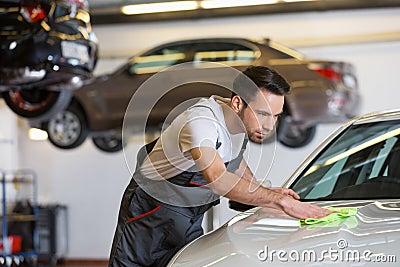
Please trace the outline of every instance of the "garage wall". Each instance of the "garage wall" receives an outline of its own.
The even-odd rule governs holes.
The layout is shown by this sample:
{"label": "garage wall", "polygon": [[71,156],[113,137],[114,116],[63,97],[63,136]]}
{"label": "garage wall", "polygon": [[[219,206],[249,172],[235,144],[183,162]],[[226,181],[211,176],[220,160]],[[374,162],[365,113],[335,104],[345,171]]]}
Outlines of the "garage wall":
{"label": "garage wall", "polygon": [[[114,69],[129,56],[152,45],[183,38],[219,36],[268,37],[279,41],[297,44],[297,49],[309,56],[330,59],[351,61],[356,66],[363,98],[362,112],[366,112],[398,107],[400,96],[397,79],[400,59],[400,40],[387,41],[371,37],[378,33],[388,34],[400,31],[400,9],[390,9],[326,12],[243,17],[190,21],[121,25],[93,27],[100,41],[101,53],[104,57],[99,63],[96,73],[108,72]],[[122,192],[131,177],[126,165],[123,153],[107,154],[95,149],[90,140],[75,150],[63,151],[55,148],[46,141],[33,142],[27,139],[27,124],[22,120],[18,127],[18,158],[14,160],[19,168],[30,168],[36,170],[39,178],[39,198],[41,202],[59,203],[66,204],[69,209],[69,238],[70,246],[67,258],[107,258],[115,226],[118,208]],[[306,155],[338,125],[320,125],[315,140],[305,148],[294,150],[277,145],[275,157],[269,176],[274,185],[280,185],[290,174]],[[225,207],[217,210],[217,224],[224,221],[234,214]],[[319,46],[301,45],[301,41],[311,40],[330,40],[330,45]],[[372,42],[356,43],[352,37],[361,35],[370,36]],[[129,144],[125,153],[136,153],[138,144]],[[350,38],[349,44],[335,45],[346,38]],[[259,166],[259,170],[269,170],[269,164]],[[256,175],[263,176],[263,171],[258,171]],[[274,150],[270,147],[265,147],[269,152]]]}
{"label": "garage wall", "polygon": [[14,169],[18,167],[18,147],[17,124],[18,122],[17,117],[7,106],[2,99],[0,102],[0,125],[3,125],[0,129],[0,169],[7,170]]}

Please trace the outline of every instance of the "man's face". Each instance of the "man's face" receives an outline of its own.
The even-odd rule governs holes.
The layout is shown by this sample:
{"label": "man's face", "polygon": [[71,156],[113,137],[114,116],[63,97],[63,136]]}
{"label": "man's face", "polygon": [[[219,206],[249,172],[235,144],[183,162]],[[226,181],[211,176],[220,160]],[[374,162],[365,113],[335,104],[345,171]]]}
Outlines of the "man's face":
{"label": "man's face", "polygon": [[247,133],[250,140],[255,143],[262,143],[268,136],[273,129],[278,117],[283,111],[284,100],[284,96],[277,95],[265,90],[259,90],[257,95],[254,100],[250,102],[247,106],[243,108],[239,114]]}

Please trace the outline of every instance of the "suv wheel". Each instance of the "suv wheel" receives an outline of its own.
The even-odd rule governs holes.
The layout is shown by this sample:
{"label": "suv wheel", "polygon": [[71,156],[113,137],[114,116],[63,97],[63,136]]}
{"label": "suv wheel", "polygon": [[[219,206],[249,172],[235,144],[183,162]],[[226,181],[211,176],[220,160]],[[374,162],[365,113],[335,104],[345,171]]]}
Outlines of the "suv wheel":
{"label": "suv wheel", "polygon": [[299,148],[305,146],[311,142],[315,135],[316,131],[316,127],[315,125],[307,127],[301,126],[291,122],[289,115],[284,115],[279,122],[277,132],[278,130],[278,139],[280,143],[288,147],[293,148]]}
{"label": "suv wheel", "polygon": [[20,116],[27,118],[34,118],[40,120],[45,120],[49,119],[53,116],[58,112],[64,109],[69,103],[72,97],[72,91],[70,90],[53,91],[36,89],[30,90],[11,90],[4,92],[2,92],[2,96],[10,109],[15,113]]}
{"label": "suv wheel", "polygon": [[123,143],[121,139],[116,137],[112,135],[107,135],[109,136],[103,136],[93,137],[92,140],[95,146],[99,149],[105,152],[117,152],[123,149]]}
{"label": "suv wheel", "polygon": [[55,146],[59,148],[66,149],[71,149],[76,147],[82,144],[85,140],[88,134],[88,129],[86,123],[85,117],[81,108],[75,103],[72,103],[67,109],[56,114],[46,123],[45,128],[48,134],[49,141]]}

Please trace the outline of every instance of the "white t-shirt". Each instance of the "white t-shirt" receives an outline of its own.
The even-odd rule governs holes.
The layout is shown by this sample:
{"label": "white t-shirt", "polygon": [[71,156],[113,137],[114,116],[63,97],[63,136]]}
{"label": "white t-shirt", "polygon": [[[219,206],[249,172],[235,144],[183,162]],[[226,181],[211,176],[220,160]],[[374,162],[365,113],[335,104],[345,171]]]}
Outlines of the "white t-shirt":
{"label": "white t-shirt", "polygon": [[237,157],[241,149],[245,133],[241,134],[231,135],[228,131],[225,122],[223,111],[221,106],[229,103],[229,99],[216,96],[211,97],[202,99],[197,103],[179,115],[161,135],[153,149],[143,163],[141,169],[142,174],[151,179],[168,179],[186,170],[197,171],[197,169],[190,153],[191,149],[197,147],[210,147],[217,148],[217,143],[221,143],[217,150],[223,162],[227,162]]}

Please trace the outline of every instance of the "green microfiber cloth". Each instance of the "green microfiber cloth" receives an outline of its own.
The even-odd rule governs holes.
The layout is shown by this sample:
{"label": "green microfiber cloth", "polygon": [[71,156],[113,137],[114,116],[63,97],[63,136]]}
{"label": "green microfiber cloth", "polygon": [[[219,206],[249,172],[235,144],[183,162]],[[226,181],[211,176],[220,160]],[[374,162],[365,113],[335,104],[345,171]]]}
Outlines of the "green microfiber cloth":
{"label": "green microfiber cloth", "polygon": [[358,225],[358,221],[356,217],[355,216],[351,216],[344,219],[340,219],[332,222],[324,222],[312,224],[303,224],[301,225],[302,229],[304,227],[308,230],[312,230],[316,228],[321,228],[338,227],[344,225],[348,228],[346,229],[351,229],[357,227]]}
{"label": "green microfiber cloth", "polygon": [[299,220],[302,225],[307,224],[309,225],[321,223],[330,223],[346,218],[357,215],[357,208],[352,207],[336,208],[332,207],[328,207],[326,208],[334,212],[322,218],[317,219],[313,218],[308,218],[303,220]]}

